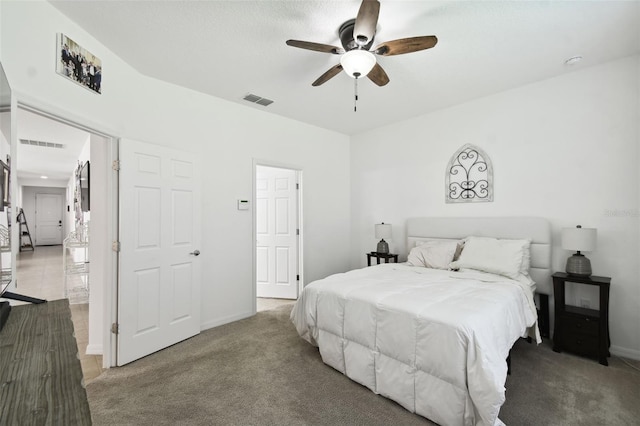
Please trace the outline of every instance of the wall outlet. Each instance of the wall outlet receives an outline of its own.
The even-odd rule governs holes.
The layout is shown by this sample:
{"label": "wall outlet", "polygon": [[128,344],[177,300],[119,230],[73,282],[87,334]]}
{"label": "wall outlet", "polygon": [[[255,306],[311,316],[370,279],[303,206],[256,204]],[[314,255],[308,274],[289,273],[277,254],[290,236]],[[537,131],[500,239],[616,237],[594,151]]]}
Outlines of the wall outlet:
{"label": "wall outlet", "polygon": [[590,308],[590,301],[587,299],[583,298],[581,299],[580,300],[580,306],[583,308]]}

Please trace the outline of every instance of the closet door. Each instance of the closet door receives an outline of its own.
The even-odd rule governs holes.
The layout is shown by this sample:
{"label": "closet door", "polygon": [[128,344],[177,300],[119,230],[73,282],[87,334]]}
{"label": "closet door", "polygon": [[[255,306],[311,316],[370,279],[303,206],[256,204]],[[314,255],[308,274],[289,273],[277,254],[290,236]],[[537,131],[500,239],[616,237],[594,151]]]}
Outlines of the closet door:
{"label": "closet door", "polygon": [[298,223],[297,212],[298,206],[297,195],[297,176],[295,170],[275,168],[263,166],[256,166],[256,235],[257,239],[256,254],[256,293],[258,297],[271,298],[297,299],[298,293]]}

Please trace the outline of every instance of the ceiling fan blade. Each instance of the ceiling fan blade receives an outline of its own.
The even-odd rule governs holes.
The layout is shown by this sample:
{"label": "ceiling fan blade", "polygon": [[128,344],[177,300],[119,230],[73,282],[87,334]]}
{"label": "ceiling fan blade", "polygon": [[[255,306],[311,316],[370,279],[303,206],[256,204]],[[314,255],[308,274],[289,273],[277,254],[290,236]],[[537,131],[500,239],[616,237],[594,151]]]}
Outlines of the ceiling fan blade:
{"label": "ceiling fan blade", "polygon": [[329,80],[341,72],[343,68],[341,64],[338,64],[331,68],[323,74],[316,80],[312,83],[312,86],[317,86],[321,85]]}
{"label": "ceiling fan blade", "polygon": [[390,81],[388,76],[382,67],[377,63],[376,64],[369,73],[367,77],[378,86],[382,86],[386,85]]}
{"label": "ceiling fan blade", "polygon": [[379,55],[386,56],[396,55],[409,53],[431,48],[435,46],[438,40],[436,36],[421,36],[417,37],[413,37],[388,41],[381,44],[376,47],[373,52]]}
{"label": "ceiling fan blade", "polygon": [[344,49],[337,47],[329,45],[318,43],[296,40],[287,40],[286,44],[290,46],[299,48],[321,52],[325,53],[340,54],[345,53]]}
{"label": "ceiling fan blade", "polygon": [[353,31],[354,39],[359,46],[364,46],[374,39],[375,36],[379,13],[380,5],[379,0],[363,0],[356,19]]}

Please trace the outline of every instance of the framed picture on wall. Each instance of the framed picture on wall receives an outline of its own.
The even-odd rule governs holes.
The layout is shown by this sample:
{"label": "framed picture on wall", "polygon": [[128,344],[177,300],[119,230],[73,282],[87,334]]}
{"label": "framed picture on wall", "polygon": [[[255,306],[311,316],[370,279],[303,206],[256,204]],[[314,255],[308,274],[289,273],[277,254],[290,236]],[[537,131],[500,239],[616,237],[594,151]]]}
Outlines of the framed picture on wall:
{"label": "framed picture on wall", "polygon": [[4,211],[4,206],[10,206],[10,169],[8,165],[0,160],[2,171],[2,188],[1,193],[2,199],[0,211]]}
{"label": "framed picture on wall", "polygon": [[102,66],[102,60],[65,35],[58,32],[57,39],[56,72],[69,80],[74,82],[90,90],[95,93],[101,94]]}

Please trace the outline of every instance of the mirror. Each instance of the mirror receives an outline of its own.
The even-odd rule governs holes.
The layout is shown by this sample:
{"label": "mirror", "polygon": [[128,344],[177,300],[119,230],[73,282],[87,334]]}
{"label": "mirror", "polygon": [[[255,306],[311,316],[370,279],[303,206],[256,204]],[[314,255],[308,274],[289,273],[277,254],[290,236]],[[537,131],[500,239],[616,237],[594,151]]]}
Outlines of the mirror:
{"label": "mirror", "polygon": [[11,231],[11,195],[10,191],[11,173],[10,175],[11,167],[10,146],[11,140],[11,91],[2,65],[0,63],[0,170],[1,174],[0,183],[0,297],[11,283],[12,277]]}

